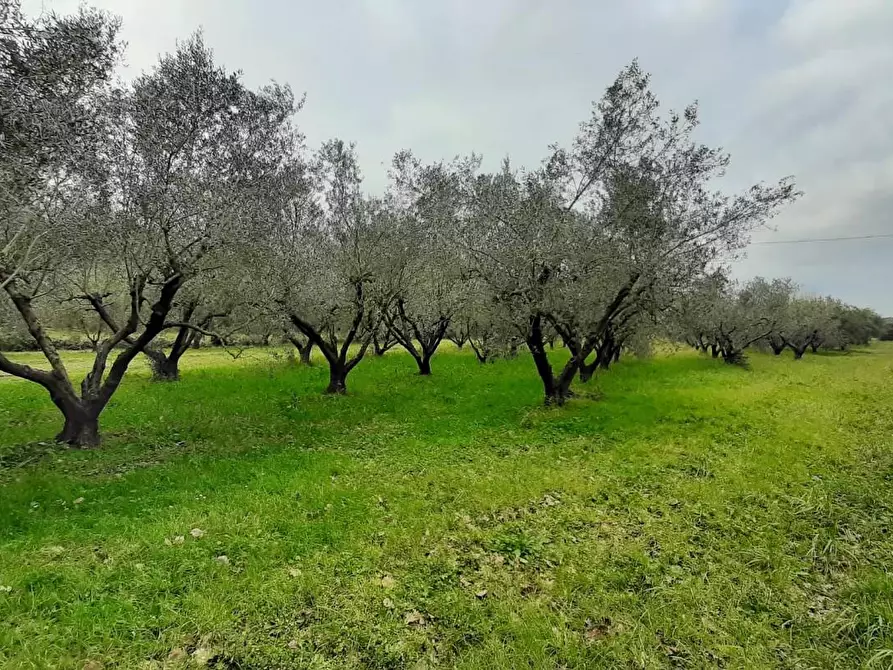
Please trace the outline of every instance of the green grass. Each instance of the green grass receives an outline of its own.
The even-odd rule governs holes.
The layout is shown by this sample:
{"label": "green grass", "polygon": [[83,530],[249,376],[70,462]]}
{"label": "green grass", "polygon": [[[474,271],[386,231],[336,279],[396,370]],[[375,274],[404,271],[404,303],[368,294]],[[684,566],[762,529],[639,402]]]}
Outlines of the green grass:
{"label": "green grass", "polygon": [[58,431],[59,417],[40,388],[0,378],[0,583],[0,655],[0,668],[176,668],[210,657],[215,667],[236,668],[886,668],[893,662],[893,348],[882,343],[853,354],[808,356],[803,361],[754,355],[750,372],[687,353],[625,363],[586,386],[566,408],[545,409],[531,362],[525,357],[480,368],[470,354],[445,352],[435,357],[433,378],[418,378],[412,360],[401,353],[363,362],[349,378],[350,397],[324,397],[325,368],[296,369],[255,350],[235,363],[217,351],[187,353],[181,383],[152,385],[141,368],[128,378],[103,417],[104,448],[71,452],[36,443]]}

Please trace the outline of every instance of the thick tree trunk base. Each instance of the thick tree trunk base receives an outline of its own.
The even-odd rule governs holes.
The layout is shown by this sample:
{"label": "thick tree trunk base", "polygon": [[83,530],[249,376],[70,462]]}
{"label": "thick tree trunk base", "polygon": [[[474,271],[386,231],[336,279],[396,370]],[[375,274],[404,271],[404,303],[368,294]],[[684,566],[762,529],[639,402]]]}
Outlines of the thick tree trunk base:
{"label": "thick tree trunk base", "polygon": [[80,418],[66,418],[63,430],[54,438],[57,442],[71,445],[75,447],[88,448],[99,446],[100,439],[98,419]]}
{"label": "thick tree trunk base", "polygon": [[344,395],[347,393],[346,382],[346,373],[334,370],[330,370],[330,381],[328,386],[325,391],[326,394],[333,395]]}
{"label": "thick tree trunk base", "polygon": [[729,365],[733,365],[744,368],[748,368],[749,364],[746,355],[741,351],[732,351],[728,352],[723,352],[723,361]]}
{"label": "thick tree trunk base", "polygon": [[564,391],[556,391],[551,394],[547,394],[544,399],[544,403],[546,407],[563,406],[566,402],[566,401],[574,396],[574,393],[568,389]]}
{"label": "thick tree trunk base", "polygon": [[163,383],[166,382],[176,382],[180,380],[179,371],[176,367],[172,369],[158,370],[153,370],[151,381],[155,382]]}
{"label": "thick tree trunk base", "polygon": [[151,357],[149,362],[152,372],[151,380],[154,382],[174,382],[179,381],[179,359],[173,360],[166,357],[162,358]]}
{"label": "thick tree trunk base", "polygon": [[432,373],[430,363],[430,361],[426,360],[417,361],[419,369],[419,376],[430,376]]}

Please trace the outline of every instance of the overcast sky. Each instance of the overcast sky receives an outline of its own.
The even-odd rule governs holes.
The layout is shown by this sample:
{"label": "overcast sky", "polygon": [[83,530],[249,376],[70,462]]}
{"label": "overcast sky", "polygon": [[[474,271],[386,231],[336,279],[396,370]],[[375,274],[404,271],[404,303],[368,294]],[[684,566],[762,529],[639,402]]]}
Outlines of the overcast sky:
{"label": "overcast sky", "polygon": [[[394,0],[87,0],[124,17],[123,38],[129,43],[125,78],[151,66],[161,53],[201,26],[220,63],[243,71],[247,83],[257,86],[271,79],[288,83],[308,100],[297,121],[312,147],[333,135],[357,142],[369,191],[383,188],[389,159],[397,149],[411,148],[423,158],[434,160],[474,151],[485,156],[485,167],[494,167],[508,153],[516,164],[537,165],[551,142],[567,142],[620,68],[635,57],[654,75],[653,87],[667,107],[680,108],[696,98],[701,104],[701,141],[723,146],[733,155],[728,188],[793,174],[807,195],[754,237],[754,242],[893,233],[893,0]],[[825,293],[893,315],[893,237],[808,244],[754,244],[734,267],[737,276],[791,276],[810,292]],[[23,0],[26,11],[73,11],[79,0]]]}

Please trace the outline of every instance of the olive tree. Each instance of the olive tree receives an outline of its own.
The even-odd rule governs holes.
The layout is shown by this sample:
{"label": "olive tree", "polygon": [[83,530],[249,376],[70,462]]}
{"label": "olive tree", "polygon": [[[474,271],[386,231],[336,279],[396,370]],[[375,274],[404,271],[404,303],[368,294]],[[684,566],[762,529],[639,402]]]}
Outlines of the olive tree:
{"label": "olive tree", "polygon": [[775,352],[776,343],[773,337],[777,337],[783,342],[784,346],[791,349],[795,359],[801,359],[808,347],[813,346],[814,350],[818,348],[822,342],[833,338],[836,325],[833,320],[834,310],[834,304],[828,299],[810,297],[794,296],[786,306],[777,330],[777,335],[770,336],[770,344]]}
{"label": "olive tree", "polygon": [[454,317],[461,311],[465,297],[465,276],[464,259],[455,246],[447,243],[444,232],[453,228],[463,209],[463,181],[476,166],[476,159],[472,158],[449,165],[439,163],[424,165],[407,150],[395,156],[391,173],[391,185],[388,202],[394,214],[389,231],[387,274],[380,307],[383,320],[392,336],[416,361],[421,376],[431,375],[431,359],[447,333]]}
{"label": "olive tree", "polygon": [[220,265],[195,277],[180,291],[169,314],[167,327],[174,335],[170,343],[163,343],[160,337],[142,352],[149,359],[153,381],[166,382],[178,381],[180,376],[180,361],[189,350],[198,348],[205,337],[213,345],[226,347],[236,334],[243,332],[258,320],[258,309],[246,300],[246,277],[249,270],[235,260],[221,258]]}
{"label": "olive tree", "polygon": [[348,375],[364,357],[378,325],[377,301],[386,236],[391,216],[382,202],[364,197],[361,188],[361,176],[354,147],[339,140],[325,142],[302,176],[294,180],[283,207],[271,217],[266,234],[266,260],[271,273],[263,279],[274,284],[275,294],[271,301],[272,308],[321,352],[329,366],[330,378],[326,393],[346,394]]}
{"label": "olive tree", "polygon": [[382,356],[399,344],[396,338],[395,338],[391,329],[387,324],[384,319],[378,319],[377,325],[372,334],[372,345],[374,356]]}
{"label": "olive tree", "polygon": [[680,299],[678,309],[682,316],[681,321],[708,344],[715,358],[721,355],[724,362],[743,366],[747,364],[745,349],[780,331],[786,317],[790,296],[791,286],[789,280],[776,280],[771,282],[758,277],[742,285],[720,273],[713,273],[709,278],[696,284],[693,289]]}
{"label": "olive tree", "polygon": [[835,346],[839,349],[844,349],[852,345],[868,345],[872,338],[880,337],[883,331],[884,320],[876,311],[866,308],[860,308],[835,301],[833,319],[837,327],[837,341],[832,344],[825,339],[820,329],[817,345],[813,350],[819,346]]}
{"label": "olive tree", "polygon": [[[554,148],[542,168],[526,172],[513,170],[507,161],[499,173],[477,176],[469,185],[471,212],[459,229],[458,244],[471,255],[476,273],[514,321],[517,330],[528,346],[543,384],[546,404],[562,404],[570,394],[570,383],[611,324],[632,306],[651,296],[670,295],[706,272],[713,262],[746,244],[748,232],[775,214],[778,208],[798,195],[789,179],[773,185],[758,184],[732,197],[716,191],[712,181],[723,173],[730,159],[722,151],[697,144],[691,139],[698,122],[696,106],[661,118],[657,98],[649,91],[649,77],[634,63],[621,72],[580,130],[570,149]],[[555,329],[572,354],[556,373],[545,351],[547,325]]]}
{"label": "olive tree", "polygon": [[308,338],[303,338],[291,328],[287,326],[283,328],[285,339],[293,345],[298,352],[299,356],[299,362],[303,365],[309,366],[312,365],[312,356],[314,345],[312,341]]}
{"label": "olive tree", "polygon": [[[48,134],[41,128],[30,134],[24,126],[17,143],[23,150],[3,153],[3,174],[27,168],[43,154],[43,163],[29,175],[30,184],[4,203],[7,240],[0,270],[0,282],[51,368],[50,372],[14,363],[0,353],[0,370],[44,386],[65,419],[57,440],[87,447],[99,443],[99,417],[119,386],[131,362],[165,330],[182,324],[170,321],[170,312],[183,285],[214,268],[250,219],[270,177],[277,173],[284,151],[293,141],[289,120],[295,108],[290,90],[272,85],[256,93],[245,89],[237,75],[218,68],[199,34],[179,45],[175,53],[163,56],[155,68],[126,87],[111,89],[106,80],[117,55],[115,21],[101,14],[85,10],[69,19],[46,16],[4,40],[3,100],[47,116]],[[51,299],[81,300],[95,311],[108,330],[97,344],[92,365],[77,389],[54,342],[44,327],[41,312]]]}
{"label": "olive tree", "polygon": [[[0,2],[0,197],[0,285],[7,311],[13,311],[49,364],[50,372],[14,362],[0,351],[0,371],[43,386],[66,419],[59,439],[95,444],[99,430],[89,422],[86,409],[77,395],[57,347],[40,318],[41,307],[51,303],[50,298],[59,285],[58,271],[65,266],[82,234],[82,221],[103,216],[105,195],[100,188],[95,148],[103,136],[103,108],[107,99],[110,74],[121,52],[117,36],[119,22],[107,14],[85,9],[65,18],[50,13],[33,20],[23,15],[17,2]],[[95,388],[103,405],[119,383],[126,363],[114,366],[104,386]],[[107,352],[99,351],[91,380],[104,371]],[[109,349],[121,339],[113,337]]]}
{"label": "olive tree", "polygon": [[519,340],[516,326],[501,304],[496,301],[485,285],[472,278],[466,284],[466,297],[463,305],[461,318],[466,335],[466,340],[480,364],[492,363],[499,358],[509,357],[516,348]]}

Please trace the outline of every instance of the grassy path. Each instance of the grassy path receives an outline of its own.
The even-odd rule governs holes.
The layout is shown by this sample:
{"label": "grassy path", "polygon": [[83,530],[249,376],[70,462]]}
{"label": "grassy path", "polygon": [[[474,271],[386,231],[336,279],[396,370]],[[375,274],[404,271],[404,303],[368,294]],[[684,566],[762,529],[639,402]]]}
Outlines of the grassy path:
{"label": "grassy path", "polygon": [[732,668],[893,667],[893,346],[881,344],[850,355],[811,355],[801,361],[755,355],[749,372],[686,353],[643,362],[627,361],[591,384],[566,409],[544,409],[531,363],[523,358],[480,368],[469,354],[439,353],[430,380],[416,377],[411,359],[399,353],[363,363],[352,376],[349,398],[323,398],[326,370],[290,368],[258,351],[235,363],[215,352],[189,352],[180,384],[152,385],[142,372],[128,379],[104,417],[106,447],[92,452],[57,451],[33,443],[56,432],[60,420],[42,391],[8,378],[0,384],[0,668],[174,668],[205,661],[224,668]]}

